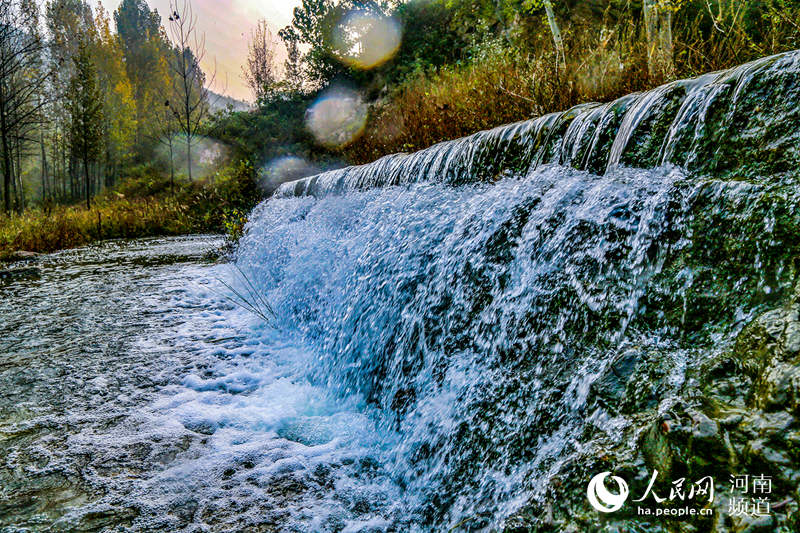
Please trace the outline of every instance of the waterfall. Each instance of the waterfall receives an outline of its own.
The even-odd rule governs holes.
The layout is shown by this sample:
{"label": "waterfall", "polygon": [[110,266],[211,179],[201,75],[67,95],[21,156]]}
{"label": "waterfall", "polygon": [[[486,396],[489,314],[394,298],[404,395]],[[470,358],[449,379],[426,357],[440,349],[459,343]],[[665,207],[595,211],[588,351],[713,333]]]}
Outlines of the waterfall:
{"label": "waterfall", "polygon": [[454,185],[482,181],[495,181],[505,176],[526,174],[545,164],[557,164],[601,174],[621,165],[640,168],[649,168],[671,164],[695,174],[722,176],[767,175],[796,168],[799,160],[800,86],[797,81],[800,70],[800,52],[795,51],[761,59],[729,70],[670,83],[647,92],[629,95],[606,104],[582,104],[566,111],[477,133],[461,139],[441,143],[412,154],[393,154],[366,165],[343,168],[284,184],[274,193],[280,197],[305,194],[316,195],[390,185],[405,185],[418,182],[443,182]]}
{"label": "waterfall", "polygon": [[381,506],[380,515],[400,528],[442,529],[468,523],[471,529],[500,528],[546,502],[551,482],[573,466],[595,442],[625,442],[636,423],[632,417],[678,400],[696,370],[731,342],[743,324],[767,307],[783,301],[791,291],[797,265],[800,196],[796,174],[800,138],[800,53],[792,52],[601,104],[590,104],[436,145],[416,153],[391,155],[365,166],[344,168],[286,184],[253,211],[236,260],[276,311],[275,328],[313,354],[303,375],[311,382],[368,406],[379,433],[392,436],[379,452],[379,463],[404,496]]}

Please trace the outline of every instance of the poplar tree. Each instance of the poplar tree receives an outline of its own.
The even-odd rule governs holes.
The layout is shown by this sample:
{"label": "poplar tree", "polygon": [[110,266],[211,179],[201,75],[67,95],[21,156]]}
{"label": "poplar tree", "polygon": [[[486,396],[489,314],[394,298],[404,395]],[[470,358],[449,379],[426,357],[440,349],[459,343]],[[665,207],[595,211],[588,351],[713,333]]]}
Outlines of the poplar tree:
{"label": "poplar tree", "polygon": [[276,50],[276,43],[265,19],[258,21],[256,28],[251,30],[246,65],[242,67],[245,80],[252,92],[256,103],[261,104],[269,100],[275,88],[278,78],[275,60]]}
{"label": "poplar tree", "polygon": [[96,67],[85,43],[81,42],[78,52],[73,59],[75,72],[70,82],[67,100],[67,108],[70,119],[69,141],[72,155],[82,162],[84,173],[86,209],[91,209],[92,182],[90,176],[90,163],[96,162],[101,153],[103,132],[103,98],[99,86]]}
{"label": "poplar tree", "polygon": [[104,9],[99,5],[96,9],[95,22],[97,37],[91,44],[91,53],[96,65],[99,87],[104,97],[103,116],[103,141],[104,153],[102,165],[106,185],[113,185],[117,177],[119,168],[129,163],[132,158],[137,125],[136,120],[136,104],[131,83],[128,78],[120,37],[111,31],[110,22]]}
{"label": "poplar tree", "polygon": [[62,185],[62,200],[80,199],[81,195],[80,186],[79,165],[70,149],[70,115],[67,108],[70,85],[75,73],[74,59],[77,55],[82,42],[92,42],[96,35],[93,18],[90,6],[82,0],[50,0],[46,6],[46,24],[49,35],[48,56],[52,71],[48,89],[52,99],[48,126],[53,130],[53,164],[56,175],[60,177]]}
{"label": "poplar tree", "polygon": [[566,56],[560,30],[555,16],[551,0],[543,0],[543,4],[546,12],[548,23],[557,53],[557,63],[560,58],[562,64],[566,69]]}
{"label": "poplar tree", "polygon": [[113,16],[124,57],[127,76],[132,86],[136,110],[136,141],[140,149],[157,134],[164,94],[168,90],[170,78],[166,62],[171,54],[172,50],[163,27],[161,17],[156,10],[151,10],[145,0],[123,0]]}

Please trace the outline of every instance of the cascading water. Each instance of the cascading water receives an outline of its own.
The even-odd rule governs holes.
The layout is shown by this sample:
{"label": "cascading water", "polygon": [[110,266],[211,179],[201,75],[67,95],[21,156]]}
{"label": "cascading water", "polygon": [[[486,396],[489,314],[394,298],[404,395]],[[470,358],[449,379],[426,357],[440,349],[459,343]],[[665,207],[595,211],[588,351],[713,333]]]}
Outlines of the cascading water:
{"label": "cascading water", "polygon": [[602,105],[593,104],[444,143],[414,154],[391,155],[369,165],[338,170],[286,184],[254,211],[236,261],[276,311],[275,328],[309,353],[303,378],[356,404],[377,429],[369,445],[373,477],[386,485],[382,497],[344,521],[351,526],[396,529],[488,528],[551,525],[553,480],[565,475],[600,442],[641,444],[641,419],[651,421],[677,405],[698,386],[696,376],[734,341],[742,326],[766,308],[786,301],[796,278],[800,197],[796,170],[800,157],[800,52],[767,58],[732,70],[678,82]]}
{"label": "cascading water", "polygon": [[441,184],[422,184],[313,199],[306,197],[267,202],[254,215],[255,222],[241,245],[238,264],[249,273],[277,311],[276,329],[298,333],[317,359],[307,373],[344,397],[357,396],[378,409],[373,413],[383,433],[397,435],[381,464],[408,495],[404,506],[390,512],[413,523],[453,526],[467,517],[492,526],[542,489],[541,481],[569,455],[585,422],[588,385],[622,344],[636,342],[656,345],[670,341],[628,333],[627,326],[638,310],[642,293],[670,245],[662,240],[672,227],[668,212],[687,194],[680,171],[621,171],[606,177],[550,166],[525,179],[506,179],[491,185],[452,187]]}
{"label": "cascading water", "polygon": [[791,52],[761,59],[730,70],[674,82],[644,93],[632,94],[606,104],[583,104],[566,111],[478,133],[458,140],[445,142],[412,154],[394,154],[367,165],[340,169],[284,184],[276,191],[275,196],[318,195],[388,185],[403,185],[418,182],[441,182],[457,184],[496,180],[504,176],[526,174],[545,164],[557,164],[601,174],[618,166],[649,168],[671,164],[695,174],[712,175],[718,178],[748,174],[764,176],[796,169],[799,160],[800,89],[797,79],[800,68],[800,52]]}
{"label": "cascading water", "polygon": [[[286,184],[254,211],[237,252],[236,268],[205,262],[203,250],[219,241],[209,236],[106,243],[47,256],[29,268],[9,269],[0,280],[0,489],[0,530],[91,531],[539,531],[799,531],[800,429],[800,178],[800,55],[797,51],[600,105],[591,104],[432,147]],[[662,476],[654,490],[668,495],[670,480],[714,477],[718,496],[724,494],[731,474],[768,475],[773,479],[773,513],[757,524],[727,513],[724,496],[711,503],[714,516],[676,522],[642,519],[629,504],[608,516],[590,508],[585,497],[589,478],[608,470],[627,480],[632,493],[642,494],[654,469]],[[247,297],[260,314],[234,307],[232,289]]]}

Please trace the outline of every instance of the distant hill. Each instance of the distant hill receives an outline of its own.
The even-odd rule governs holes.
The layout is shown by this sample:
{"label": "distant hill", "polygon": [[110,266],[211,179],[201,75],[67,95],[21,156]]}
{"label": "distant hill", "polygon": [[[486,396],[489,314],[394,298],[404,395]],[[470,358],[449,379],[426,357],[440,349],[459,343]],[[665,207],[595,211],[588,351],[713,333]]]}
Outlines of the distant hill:
{"label": "distant hill", "polygon": [[249,103],[224,95],[219,94],[209,89],[208,94],[209,103],[212,110],[213,111],[227,110],[230,106],[234,111],[244,111],[249,109],[252,107]]}

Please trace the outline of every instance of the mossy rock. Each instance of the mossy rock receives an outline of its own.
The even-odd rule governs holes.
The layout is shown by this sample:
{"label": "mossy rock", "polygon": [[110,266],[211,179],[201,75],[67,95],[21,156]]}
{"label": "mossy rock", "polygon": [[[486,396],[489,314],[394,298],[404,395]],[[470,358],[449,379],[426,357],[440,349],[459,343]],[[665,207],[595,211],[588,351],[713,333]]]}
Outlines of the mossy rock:
{"label": "mossy rock", "polygon": [[[742,329],[729,349],[717,350],[710,346],[697,352],[703,361],[688,371],[684,385],[675,396],[667,396],[654,408],[650,402],[628,404],[624,437],[615,441],[599,431],[584,431],[582,453],[568,461],[552,479],[543,498],[537,500],[509,520],[507,531],[613,531],[716,532],[795,531],[800,495],[800,426],[797,415],[796,375],[800,375],[800,361],[797,336],[800,329],[797,296],[790,296],[783,305],[760,314]],[[602,471],[611,471],[627,480],[632,494],[642,494],[652,470],[659,470],[656,493],[669,493],[669,482],[682,476],[692,481],[710,475],[717,481],[713,516],[653,522],[624,510],[606,516],[591,509],[584,495],[589,478]],[[592,393],[598,397],[589,403],[596,408],[620,408],[635,384],[669,372],[669,368],[660,367],[653,351],[630,349],[617,355],[598,379]],[[729,475],[766,475],[773,480],[772,503],[778,505],[768,518],[733,517],[727,512]]]}

